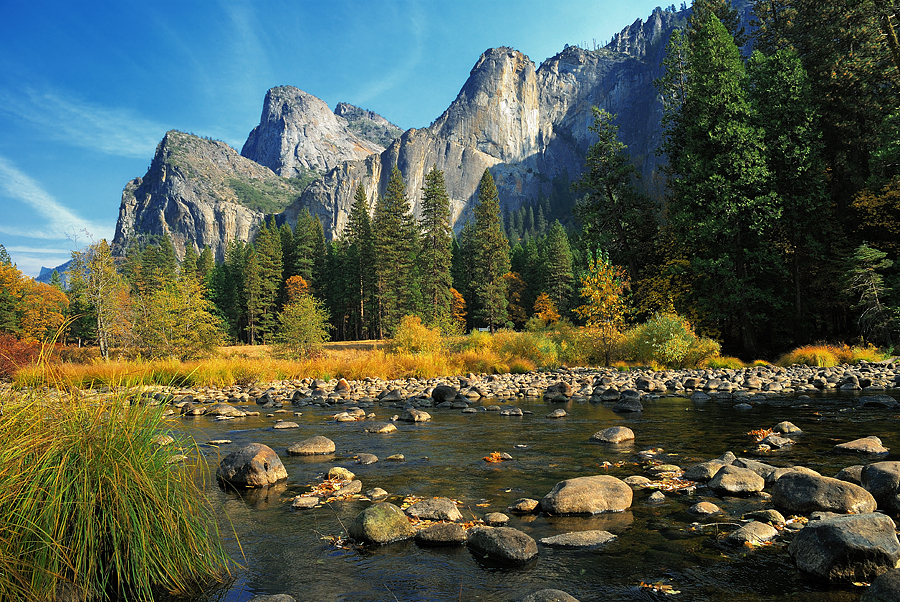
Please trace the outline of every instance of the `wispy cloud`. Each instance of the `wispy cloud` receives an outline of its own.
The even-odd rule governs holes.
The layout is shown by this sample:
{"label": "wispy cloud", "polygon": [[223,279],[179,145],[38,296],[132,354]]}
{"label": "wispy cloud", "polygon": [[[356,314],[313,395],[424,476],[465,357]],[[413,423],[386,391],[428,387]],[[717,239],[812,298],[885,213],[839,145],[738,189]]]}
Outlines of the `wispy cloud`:
{"label": "wispy cloud", "polygon": [[0,109],[37,126],[48,136],[74,146],[100,151],[112,155],[137,158],[145,158],[153,154],[158,141],[166,130],[164,126],[142,117],[127,109],[103,106],[62,95],[54,91],[25,88],[16,93],[8,91],[0,94]]}
{"label": "wispy cloud", "polygon": [[94,224],[82,218],[60,203],[34,180],[20,170],[10,161],[0,155],[0,194],[19,201],[29,206],[41,215],[45,221],[45,227],[38,229],[25,229],[12,227],[8,225],[0,225],[0,233],[29,238],[56,240],[63,240],[75,233],[86,230],[96,237],[105,237],[109,235],[108,228]]}
{"label": "wispy cloud", "polygon": [[404,8],[405,33],[411,39],[409,44],[403,47],[404,59],[398,59],[396,67],[386,74],[379,73],[378,79],[370,82],[358,92],[353,101],[360,105],[402,84],[412,75],[424,55],[428,20],[419,0],[411,0]]}

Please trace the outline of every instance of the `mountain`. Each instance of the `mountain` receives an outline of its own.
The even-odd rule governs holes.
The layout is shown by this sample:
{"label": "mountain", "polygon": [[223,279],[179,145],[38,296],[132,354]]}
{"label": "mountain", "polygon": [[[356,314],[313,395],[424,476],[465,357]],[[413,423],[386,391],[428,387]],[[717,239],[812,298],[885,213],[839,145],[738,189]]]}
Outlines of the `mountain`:
{"label": "mountain", "polygon": [[580,176],[588,147],[594,142],[592,109],[595,105],[618,115],[619,132],[651,193],[661,190],[660,159],[654,152],[660,143],[662,106],[652,81],[659,76],[669,32],[687,19],[686,11],[674,13],[657,9],[646,22],[640,20],[619,33],[607,47],[591,51],[571,46],[537,67],[526,55],[507,47],[488,49],[480,56],[459,94],[447,110],[427,128],[407,131],[382,153],[342,164],[308,186],[297,203],[287,208],[282,217],[292,224],[303,207],[318,215],[330,236],[338,235],[346,223],[355,190],[362,183],[372,201],[386,189],[391,168],[395,163],[402,173],[416,215],[425,174],[435,165],[444,172],[454,225],[458,229],[469,216],[477,193],[476,188],[485,168],[492,171],[503,207],[514,209],[543,197],[552,199],[555,190],[569,192],[569,184]]}
{"label": "mountain", "polygon": [[[128,182],[123,193],[113,250],[117,253],[147,235],[169,233],[180,257],[188,243],[199,249],[208,244],[220,260],[230,239],[250,240],[265,215],[275,215],[279,223],[293,224],[304,207],[320,218],[329,237],[339,236],[347,220],[356,188],[362,184],[373,207],[378,195],[385,192],[392,166],[396,164],[403,175],[414,211],[418,216],[424,175],[435,165],[444,172],[454,225],[458,230],[471,214],[481,176],[487,167],[495,178],[502,206],[512,209],[544,199],[556,205],[557,215],[565,215],[573,200],[570,184],[580,176],[588,147],[594,142],[592,106],[598,106],[616,114],[620,137],[626,145],[649,193],[660,197],[663,187],[657,150],[661,142],[662,105],[653,83],[662,73],[661,63],[670,32],[685,23],[690,11],[655,10],[646,21],[638,20],[618,33],[606,47],[590,50],[569,46],[538,66],[519,51],[505,47],[489,49],[480,56],[455,100],[429,127],[402,131],[383,117],[342,102],[332,112],[324,101],[293,86],[274,87],[266,93],[259,125],[252,130],[239,154],[224,143],[170,131],[160,144],[147,175]],[[749,0],[736,0],[737,9],[748,15]]]}
{"label": "mountain", "polygon": [[146,176],[129,181],[123,192],[112,250],[117,255],[123,255],[129,243],[137,243],[147,236],[169,234],[180,258],[186,245],[192,244],[199,250],[208,244],[218,260],[222,261],[227,244],[233,239],[248,240],[267,214],[277,213],[296,201],[304,185],[297,179],[280,177],[268,168],[243,157],[225,143],[170,130],[159,144]]}

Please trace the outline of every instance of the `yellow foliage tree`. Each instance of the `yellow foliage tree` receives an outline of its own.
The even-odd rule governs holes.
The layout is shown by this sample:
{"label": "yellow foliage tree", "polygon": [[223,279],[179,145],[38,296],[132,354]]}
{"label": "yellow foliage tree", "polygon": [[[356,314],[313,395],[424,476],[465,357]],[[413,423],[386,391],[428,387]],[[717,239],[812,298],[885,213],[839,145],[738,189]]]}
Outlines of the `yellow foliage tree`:
{"label": "yellow foliage tree", "polygon": [[605,357],[606,365],[610,363],[612,349],[619,340],[625,324],[626,307],[624,293],[629,285],[629,279],[624,268],[612,264],[605,253],[601,251],[589,257],[588,271],[581,277],[581,297],[585,299],[585,303],[575,309],[576,314],[585,320],[588,327],[596,332],[598,342]]}
{"label": "yellow foliage tree", "polygon": [[285,305],[288,305],[297,302],[301,296],[309,294],[310,290],[308,282],[300,275],[294,275],[287,279],[285,283]]}
{"label": "yellow foliage tree", "polygon": [[467,314],[466,309],[466,303],[464,298],[460,292],[456,289],[451,287],[450,291],[451,293],[451,304],[453,320],[461,326],[464,332]]}
{"label": "yellow foliage tree", "polygon": [[552,300],[546,292],[542,292],[537,298],[534,305],[534,315],[542,320],[546,324],[552,324],[558,322],[561,317],[557,310],[556,306]]}
{"label": "yellow foliage tree", "polygon": [[62,291],[50,285],[26,279],[24,283],[21,310],[21,338],[26,341],[52,341],[65,321],[66,311],[69,305],[69,300]]}

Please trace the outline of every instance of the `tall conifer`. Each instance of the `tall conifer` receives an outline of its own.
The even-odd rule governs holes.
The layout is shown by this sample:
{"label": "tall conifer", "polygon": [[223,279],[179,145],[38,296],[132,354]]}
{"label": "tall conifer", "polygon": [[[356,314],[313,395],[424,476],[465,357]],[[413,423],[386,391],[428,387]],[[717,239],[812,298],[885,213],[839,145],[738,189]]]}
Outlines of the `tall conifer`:
{"label": "tall conifer", "polygon": [[507,282],[503,277],[510,269],[509,244],[503,232],[500,217],[499,196],[492,176],[486,168],[479,185],[478,203],[475,208],[473,263],[472,284],[477,302],[476,315],[494,332],[496,326],[505,324],[507,319]]}
{"label": "tall conifer", "polygon": [[424,318],[427,323],[433,324],[450,316],[452,297],[450,291],[452,284],[451,268],[452,252],[452,230],[450,224],[450,201],[445,186],[443,172],[435,167],[426,175],[421,208],[420,226],[422,234],[421,252],[419,258],[421,273],[421,287],[424,306]]}

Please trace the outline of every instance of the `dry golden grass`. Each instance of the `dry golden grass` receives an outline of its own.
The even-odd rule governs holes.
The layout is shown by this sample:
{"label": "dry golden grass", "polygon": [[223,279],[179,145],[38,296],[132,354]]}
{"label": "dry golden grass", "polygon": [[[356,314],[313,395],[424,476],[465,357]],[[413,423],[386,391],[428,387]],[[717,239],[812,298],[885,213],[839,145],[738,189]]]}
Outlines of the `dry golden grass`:
{"label": "dry golden grass", "polygon": [[777,361],[777,365],[786,366],[793,364],[804,364],[809,366],[830,367],[842,364],[853,364],[861,361],[876,362],[883,360],[886,356],[873,346],[857,346],[820,344],[818,345],[809,345],[798,348],[784,355]]}

